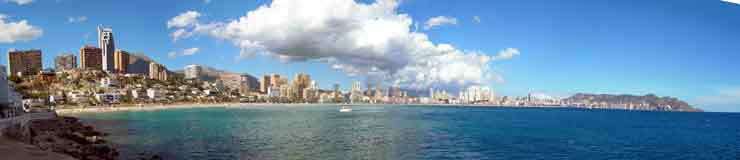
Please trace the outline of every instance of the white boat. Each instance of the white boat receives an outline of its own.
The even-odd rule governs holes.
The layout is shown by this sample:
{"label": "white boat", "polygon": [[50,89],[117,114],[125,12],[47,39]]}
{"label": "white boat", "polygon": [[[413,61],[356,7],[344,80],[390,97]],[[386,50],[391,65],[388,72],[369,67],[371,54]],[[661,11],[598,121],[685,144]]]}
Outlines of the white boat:
{"label": "white boat", "polygon": [[341,112],[350,112],[353,110],[347,106],[343,106],[338,110]]}

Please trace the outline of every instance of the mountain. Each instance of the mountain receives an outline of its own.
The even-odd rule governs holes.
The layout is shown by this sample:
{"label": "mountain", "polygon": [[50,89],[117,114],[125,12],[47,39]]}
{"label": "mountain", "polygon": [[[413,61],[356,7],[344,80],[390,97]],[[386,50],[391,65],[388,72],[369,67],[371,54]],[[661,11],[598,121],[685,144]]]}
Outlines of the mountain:
{"label": "mountain", "polygon": [[127,71],[130,73],[139,74],[145,74],[145,75],[149,73],[149,66],[151,62],[154,62],[151,58],[143,54],[137,53],[133,54],[131,54],[129,59],[129,63],[127,67]]}
{"label": "mountain", "polygon": [[648,94],[643,96],[627,95],[594,94],[579,93],[562,100],[567,103],[579,107],[594,107],[599,108],[622,109],[647,110],[666,111],[701,111],[703,110],[695,108],[683,101],[673,97],[659,97],[653,94]]}

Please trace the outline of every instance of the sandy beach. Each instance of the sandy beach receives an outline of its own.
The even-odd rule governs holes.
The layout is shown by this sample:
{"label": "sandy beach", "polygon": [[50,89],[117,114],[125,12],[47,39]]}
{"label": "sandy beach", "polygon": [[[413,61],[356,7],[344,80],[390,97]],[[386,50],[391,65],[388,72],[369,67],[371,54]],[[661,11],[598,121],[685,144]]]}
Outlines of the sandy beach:
{"label": "sandy beach", "polygon": [[279,107],[292,107],[326,105],[348,105],[346,104],[291,104],[269,103],[205,103],[201,104],[195,103],[187,103],[183,104],[152,104],[130,105],[99,106],[89,106],[85,107],[79,106],[73,108],[69,108],[55,109],[55,112],[60,115],[70,115],[84,113],[97,113],[114,112],[137,111],[149,111],[171,109],[200,108],[219,108],[230,107],[239,108],[251,106],[256,107],[272,106]]}
{"label": "sandy beach", "polygon": [[[295,103],[291,104],[271,103],[204,103],[200,104],[196,103],[182,103],[178,104],[152,104],[130,105],[97,106],[86,106],[88,107],[77,106],[70,108],[55,109],[55,112],[60,115],[69,115],[85,113],[97,113],[114,112],[137,111],[149,111],[171,109],[198,108],[226,108],[231,107],[235,108],[254,107],[296,107],[319,106],[333,105],[340,106],[358,106],[381,105],[389,106],[398,105],[411,105],[433,107],[439,107],[462,106],[458,104],[342,104],[332,103],[328,104],[310,103]],[[463,107],[506,107],[504,106],[486,105],[478,104],[468,104]]]}

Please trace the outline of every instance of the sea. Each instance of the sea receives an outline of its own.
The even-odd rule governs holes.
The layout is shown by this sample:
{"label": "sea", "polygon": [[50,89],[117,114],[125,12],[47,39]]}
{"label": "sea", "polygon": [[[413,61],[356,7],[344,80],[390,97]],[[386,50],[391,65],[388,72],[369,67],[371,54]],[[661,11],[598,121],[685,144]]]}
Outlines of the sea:
{"label": "sea", "polygon": [[165,159],[264,159],[273,160],[313,159],[328,160],[373,159],[423,160],[472,159],[569,159],[596,160],[600,159],[653,160],[740,160],[740,113],[710,113],[664,112],[555,108],[464,107],[458,106],[372,105],[351,107],[352,112],[338,112],[338,105],[291,105],[253,106],[247,105],[238,107],[220,107],[101,113],[87,113],[76,115],[85,123],[93,125],[97,129],[110,134],[106,138],[120,148],[121,159],[129,159],[144,155],[158,155]]}

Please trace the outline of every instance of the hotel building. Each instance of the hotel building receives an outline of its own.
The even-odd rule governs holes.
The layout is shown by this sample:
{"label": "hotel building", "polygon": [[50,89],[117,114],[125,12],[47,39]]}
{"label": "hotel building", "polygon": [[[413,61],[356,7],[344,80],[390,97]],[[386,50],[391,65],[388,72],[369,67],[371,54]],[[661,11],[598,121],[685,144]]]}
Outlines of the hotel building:
{"label": "hotel building", "polygon": [[13,74],[21,76],[30,75],[35,75],[39,73],[43,68],[42,63],[42,54],[41,50],[18,50],[14,51],[8,51],[8,73],[12,75]]}
{"label": "hotel building", "polygon": [[83,46],[80,50],[80,68],[91,69],[102,69],[102,58],[101,53],[102,55],[102,50],[99,48],[92,46]]}

